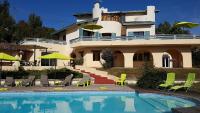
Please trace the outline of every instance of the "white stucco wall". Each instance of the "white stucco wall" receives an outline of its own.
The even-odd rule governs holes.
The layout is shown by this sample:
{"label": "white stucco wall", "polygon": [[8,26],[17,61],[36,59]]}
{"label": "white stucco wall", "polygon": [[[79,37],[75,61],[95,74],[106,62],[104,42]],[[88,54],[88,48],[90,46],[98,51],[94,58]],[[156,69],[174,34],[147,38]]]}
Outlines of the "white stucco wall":
{"label": "white stucco wall", "polygon": [[150,31],[150,35],[155,35],[154,29],[152,29],[152,26],[148,25],[144,26],[137,26],[131,27],[127,27],[126,33],[128,36],[128,32],[132,32],[145,31]]}
{"label": "white stucco wall", "polygon": [[77,30],[71,33],[67,34],[66,35],[66,41],[69,45],[69,41],[72,39],[78,38],[79,36],[79,29],[77,29]]}
{"label": "white stucco wall", "polygon": [[114,21],[99,21],[97,24],[101,25],[103,28],[98,31],[101,33],[116,33],[116,36],[121,36],[121,27],[122,27],[121,23]]}
{"label": "white stucco wall", "polygon": [[125,16],[125,20],[126,22],[137,21],[149,21],[149,19],[147,15],[139,15],[129,14]]}
{"label": "white stucco wall", "polygon": [[66,40],[67,44],[66,49],[67,47],[66,51],[69,55],[72,51],[73,50],[70,46],[70,40],[74,39],[79,37],[79,29],[75,30],[77,31],[67,34],[66,35]]}

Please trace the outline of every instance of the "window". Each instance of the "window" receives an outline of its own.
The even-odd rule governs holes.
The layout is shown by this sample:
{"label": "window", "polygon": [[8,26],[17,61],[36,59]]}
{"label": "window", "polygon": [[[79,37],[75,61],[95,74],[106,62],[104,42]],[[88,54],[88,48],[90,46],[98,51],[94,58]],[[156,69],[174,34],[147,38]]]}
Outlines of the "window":
{"label": "window", "polygon": [[134,36],[138,37],[142,37],[140,36],[144,37],[144,31],[139,31],[141,32],[133,32]]}
{"label": "window", "polygon": [[169,55],[163,55],[162,60],[162,66],[165,67],[170,67],[170,59]]}
{"label": "window", "polygon": [[100,61],[100,51],[93,51],[93,61]]}
{"label": "window", "polygon": [[144,60],[146,61],[150,61],[150,53],[148,52],[144,52]]}
{"label": "window", "polygon": [[130,31],[132,32],[128,32],[128,36],[132,37],[141,38],[149,38],[150,36],[150,31]]}
{"label": "window", "polygon": [[138,54],[138,61],[143,61],[143,54]]}
{"label": "window", "polygon": [[[41,66],[57,66],[57,60],[55,59],[41,59]],[[49,54],[51,53],[45,52],[40,53],[43,55]]]}
{"label": "window", "polygon": [[94,32],[89,31],[85,30],[83,30],[83,36],[86,36],[88,38],[92,36],[94,36]]}
{"label": "window", "polygon": [[105,36],[111,37],[112,35],[112,33],[102,33],[103,38]]}
{"label": "window", "polygon": [[145,52],[143,53],[136,53],[133,58],[133,61],[150,61],[151,54],[149,52]]}
{"label": "window", "polygon": [[66,37],[67,36],[63,35],[63,41],[66,41]]}

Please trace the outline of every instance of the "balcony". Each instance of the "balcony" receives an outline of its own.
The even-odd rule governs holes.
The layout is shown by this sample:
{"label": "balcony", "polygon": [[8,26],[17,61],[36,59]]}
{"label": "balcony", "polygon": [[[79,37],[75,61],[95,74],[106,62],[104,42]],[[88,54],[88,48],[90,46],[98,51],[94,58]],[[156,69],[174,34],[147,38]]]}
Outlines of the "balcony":
{"label": "balcony", "polygon": [[68,43],[66,41],[54,40],[50,39],[38,38],[27,38],[19,42],[19,44],[28,44],[41,43],[49,43],[54,44],[65,45]]}
{"label": "balcony", "polygon": [[131,46],[152,45],[150,46],[155,45],[192,45],[190,44],[196,45],[200,45],[200,36],[194,35],[186,35],[180,34],[180,35],[162,34],[158,34],[160,35],[151,36],[135,37],[129,36],[111,37],[105,36],[107,37],[96,37],[86,36],[80,37],[70,40],[71,47],[78,47],[85,46],[83,47],[90,46],[127,46]]}

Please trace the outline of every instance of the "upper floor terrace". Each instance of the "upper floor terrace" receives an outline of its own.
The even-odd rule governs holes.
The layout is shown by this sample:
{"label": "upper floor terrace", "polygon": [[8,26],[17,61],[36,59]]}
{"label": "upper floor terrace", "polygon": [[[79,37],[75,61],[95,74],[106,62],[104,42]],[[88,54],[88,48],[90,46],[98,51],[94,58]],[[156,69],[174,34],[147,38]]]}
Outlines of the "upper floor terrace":
{"label": "upper floor terrace", "polygon": [[25,39],[19,42],[19,44],[32,44],[45,43],[54,44],[65,45],[68,43],[65,41],[55,40],[51,39],[39,38],[25,38]]}
{"label": "upper floor terrace", "polygon": [[96,37],[90,36],[84,36],[80,37],[70,40],[71,47],[100,47],[105,46],[103,47],[110,46],[149,46],[164,45],[168,46],[181,45],[200,46],[200,35],[192,35],[178,34],[174,35],[170,34],[156,34],[158,35],[150,36],[100,36]]}

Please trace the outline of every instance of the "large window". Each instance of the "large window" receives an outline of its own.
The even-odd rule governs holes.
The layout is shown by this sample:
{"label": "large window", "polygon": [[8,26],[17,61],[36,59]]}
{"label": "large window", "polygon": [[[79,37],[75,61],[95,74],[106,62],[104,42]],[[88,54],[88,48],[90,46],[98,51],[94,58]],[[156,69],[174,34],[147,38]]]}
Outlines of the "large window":
{"label": "large window", "polygon": [[139,37],[144,37],[144,31],[139,31],[141,32],[133,32],[134,34],[134,36]]}
{"label": "large window", "polygon": [[94,52],[93,50],[93,61],[100,61],[100,51],[99,50],[95,50]]}
{"label": "large window", "polygon": [[128,32],[128,36],[143,37],[144,37],[144,31],[140,31],[136,32]]}
{"label": "large window", "polygon": [[[41,59],[41,66],[57,66],[57,60],[55,59]],[[43,55],[49,54],[51,53],[45,52],[40,53]]]}
{"label": "large window", "polygon": [[149,52],[145,52],[143,53],[136,53],[133,58],[133,61],[150,61],[151,59],[150,60],[151,54]]}
{"label": "large window", "polygon": [[145,39],[149,39],[150,37],[150,31],[134,31],[132,32],[128,32],[128,36],[131,38]]}
{"label": "large window", "polygon": [[94,36],[94,32],[89,31],[85,30],[83,30],[83,35],[84,37],[88,37],[88,38],[92,36]]}

